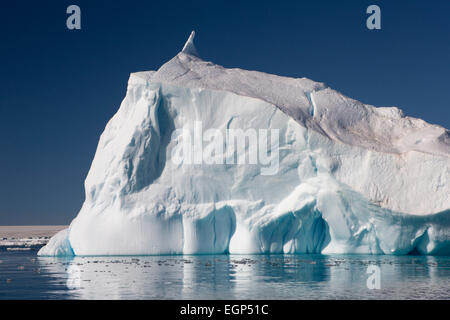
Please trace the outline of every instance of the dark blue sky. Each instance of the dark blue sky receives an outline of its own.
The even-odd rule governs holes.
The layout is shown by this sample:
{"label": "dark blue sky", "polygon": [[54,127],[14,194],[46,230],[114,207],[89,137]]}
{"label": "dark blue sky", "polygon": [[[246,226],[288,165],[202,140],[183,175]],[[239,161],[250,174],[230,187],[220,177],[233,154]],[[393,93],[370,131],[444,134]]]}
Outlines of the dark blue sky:
{"label": "dark blue sky", "polygon": [[[306,77],[323,82],[351,97],[376,106],[399,106],[407,114],[450,128],[450,1],[364,1],[299,1],[233,1],[131,1],[61,1],[2,1],[0,13],[1,56],[0,89],[0,225],[29,224],[67,224],[75,217],[84,199],[83,182],[90,166],[100,134],[124,98],[129,72],[156,69],[179,52],[192,29],[197,30],[196,45],[202,57],[227,67],[236,67],[294,77]],[[371,4],[379,4],[382,14],[382,30],[370,31],[365,27],[366,7]],[[80,5],[82,15],[82,30],[72,32],[66,28],[66,7],[72,4]]]}

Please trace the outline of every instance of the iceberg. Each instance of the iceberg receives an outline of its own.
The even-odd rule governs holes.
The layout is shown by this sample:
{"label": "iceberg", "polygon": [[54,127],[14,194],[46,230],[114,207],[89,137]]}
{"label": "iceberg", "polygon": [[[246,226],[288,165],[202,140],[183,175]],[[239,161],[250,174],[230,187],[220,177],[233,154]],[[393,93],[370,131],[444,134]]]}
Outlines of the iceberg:
{"label": "iceberg", "polygon": [[226,68],[201,59],[194,45],[193,31],[182,51],[156,71],[137,72],[130,75],[126,96],[102,134],[85,185],[85,200],[79,213],[67,229],[57,234],[38,254],[42,256],[67,255],[106,255],[311,253],[424,254],[450,254],[450,137],[448,129],[405,115],[397,107],[374,107],[349,98],[321,83],[304,78],[289,78],[253,71]]}

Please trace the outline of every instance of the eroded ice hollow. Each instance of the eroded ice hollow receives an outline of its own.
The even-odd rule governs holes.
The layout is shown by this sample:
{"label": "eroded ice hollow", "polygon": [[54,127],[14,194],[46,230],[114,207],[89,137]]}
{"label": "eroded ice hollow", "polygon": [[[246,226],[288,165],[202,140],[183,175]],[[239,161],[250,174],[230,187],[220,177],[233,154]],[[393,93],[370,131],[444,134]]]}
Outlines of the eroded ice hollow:
{"label": "eroded ice hollow", "polygon": [[[239,69],[229,69],[201,60],[194,45],[192,34],[182,51],[158,70],[131,74],[125,99],[101,135],[97,150],[85,183],[86,199],[78,215],[67,229],[60,232],[40,251],[38,255],[130,255],[240,253],[303,253],[450,254],[450,189],[449,185],[450,145],[449,130],[405,115],[397,108],[377,108],[349,98],[323,84],[304,78],[290,78]],[[226,163],[205,163],[203,157],[174,159],[184,139],[175,133],[184,128],[195,131],[199,123],[204,134],[209,128],[225,137],[232,130],[254,130],[265,143],[267,161]],[[251,149],[250,142],[242,149],[236,148],[233,159],[263,159],[259,151],[265,144]],[[202,157],[208,144],[204,141]]]}

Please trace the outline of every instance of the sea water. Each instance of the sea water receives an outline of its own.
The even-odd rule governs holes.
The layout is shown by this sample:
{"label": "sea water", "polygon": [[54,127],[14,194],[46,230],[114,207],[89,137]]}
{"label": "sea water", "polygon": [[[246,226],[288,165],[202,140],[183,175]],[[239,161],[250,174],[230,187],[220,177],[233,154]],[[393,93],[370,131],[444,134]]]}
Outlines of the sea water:
{"label": "sea water", "polygon": [[0,252],[0,299],[269,299],[450,299],[450,257],[422,256],[349,255],[216,255],[176,256],[133,256],[56,258],[36,257],[37,250],[17,251],[4,251]]}

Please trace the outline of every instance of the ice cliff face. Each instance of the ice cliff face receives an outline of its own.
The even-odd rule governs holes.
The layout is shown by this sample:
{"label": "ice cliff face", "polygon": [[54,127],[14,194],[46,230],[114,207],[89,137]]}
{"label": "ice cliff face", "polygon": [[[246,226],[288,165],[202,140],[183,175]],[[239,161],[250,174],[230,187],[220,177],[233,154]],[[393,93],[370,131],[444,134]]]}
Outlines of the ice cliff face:
{"label": "ice cliff face", "polygon": [[[39,255],[120,255],[222,253],[299,253],[450,254],[450,145],[449,130],[406,116],[397,108],[376,108],[351,99],[324,85],[305,78],[296,79],[237,69],[228,69],[200,59],[193,43],[194,32],[181,52],[158,70],[131,74],[125,99],[101,136],[93,163],[85,182],[86,198],[81,210],[68,229],[59,233],[40,251]],[[244,136],[245,144],[228,147]]]}

